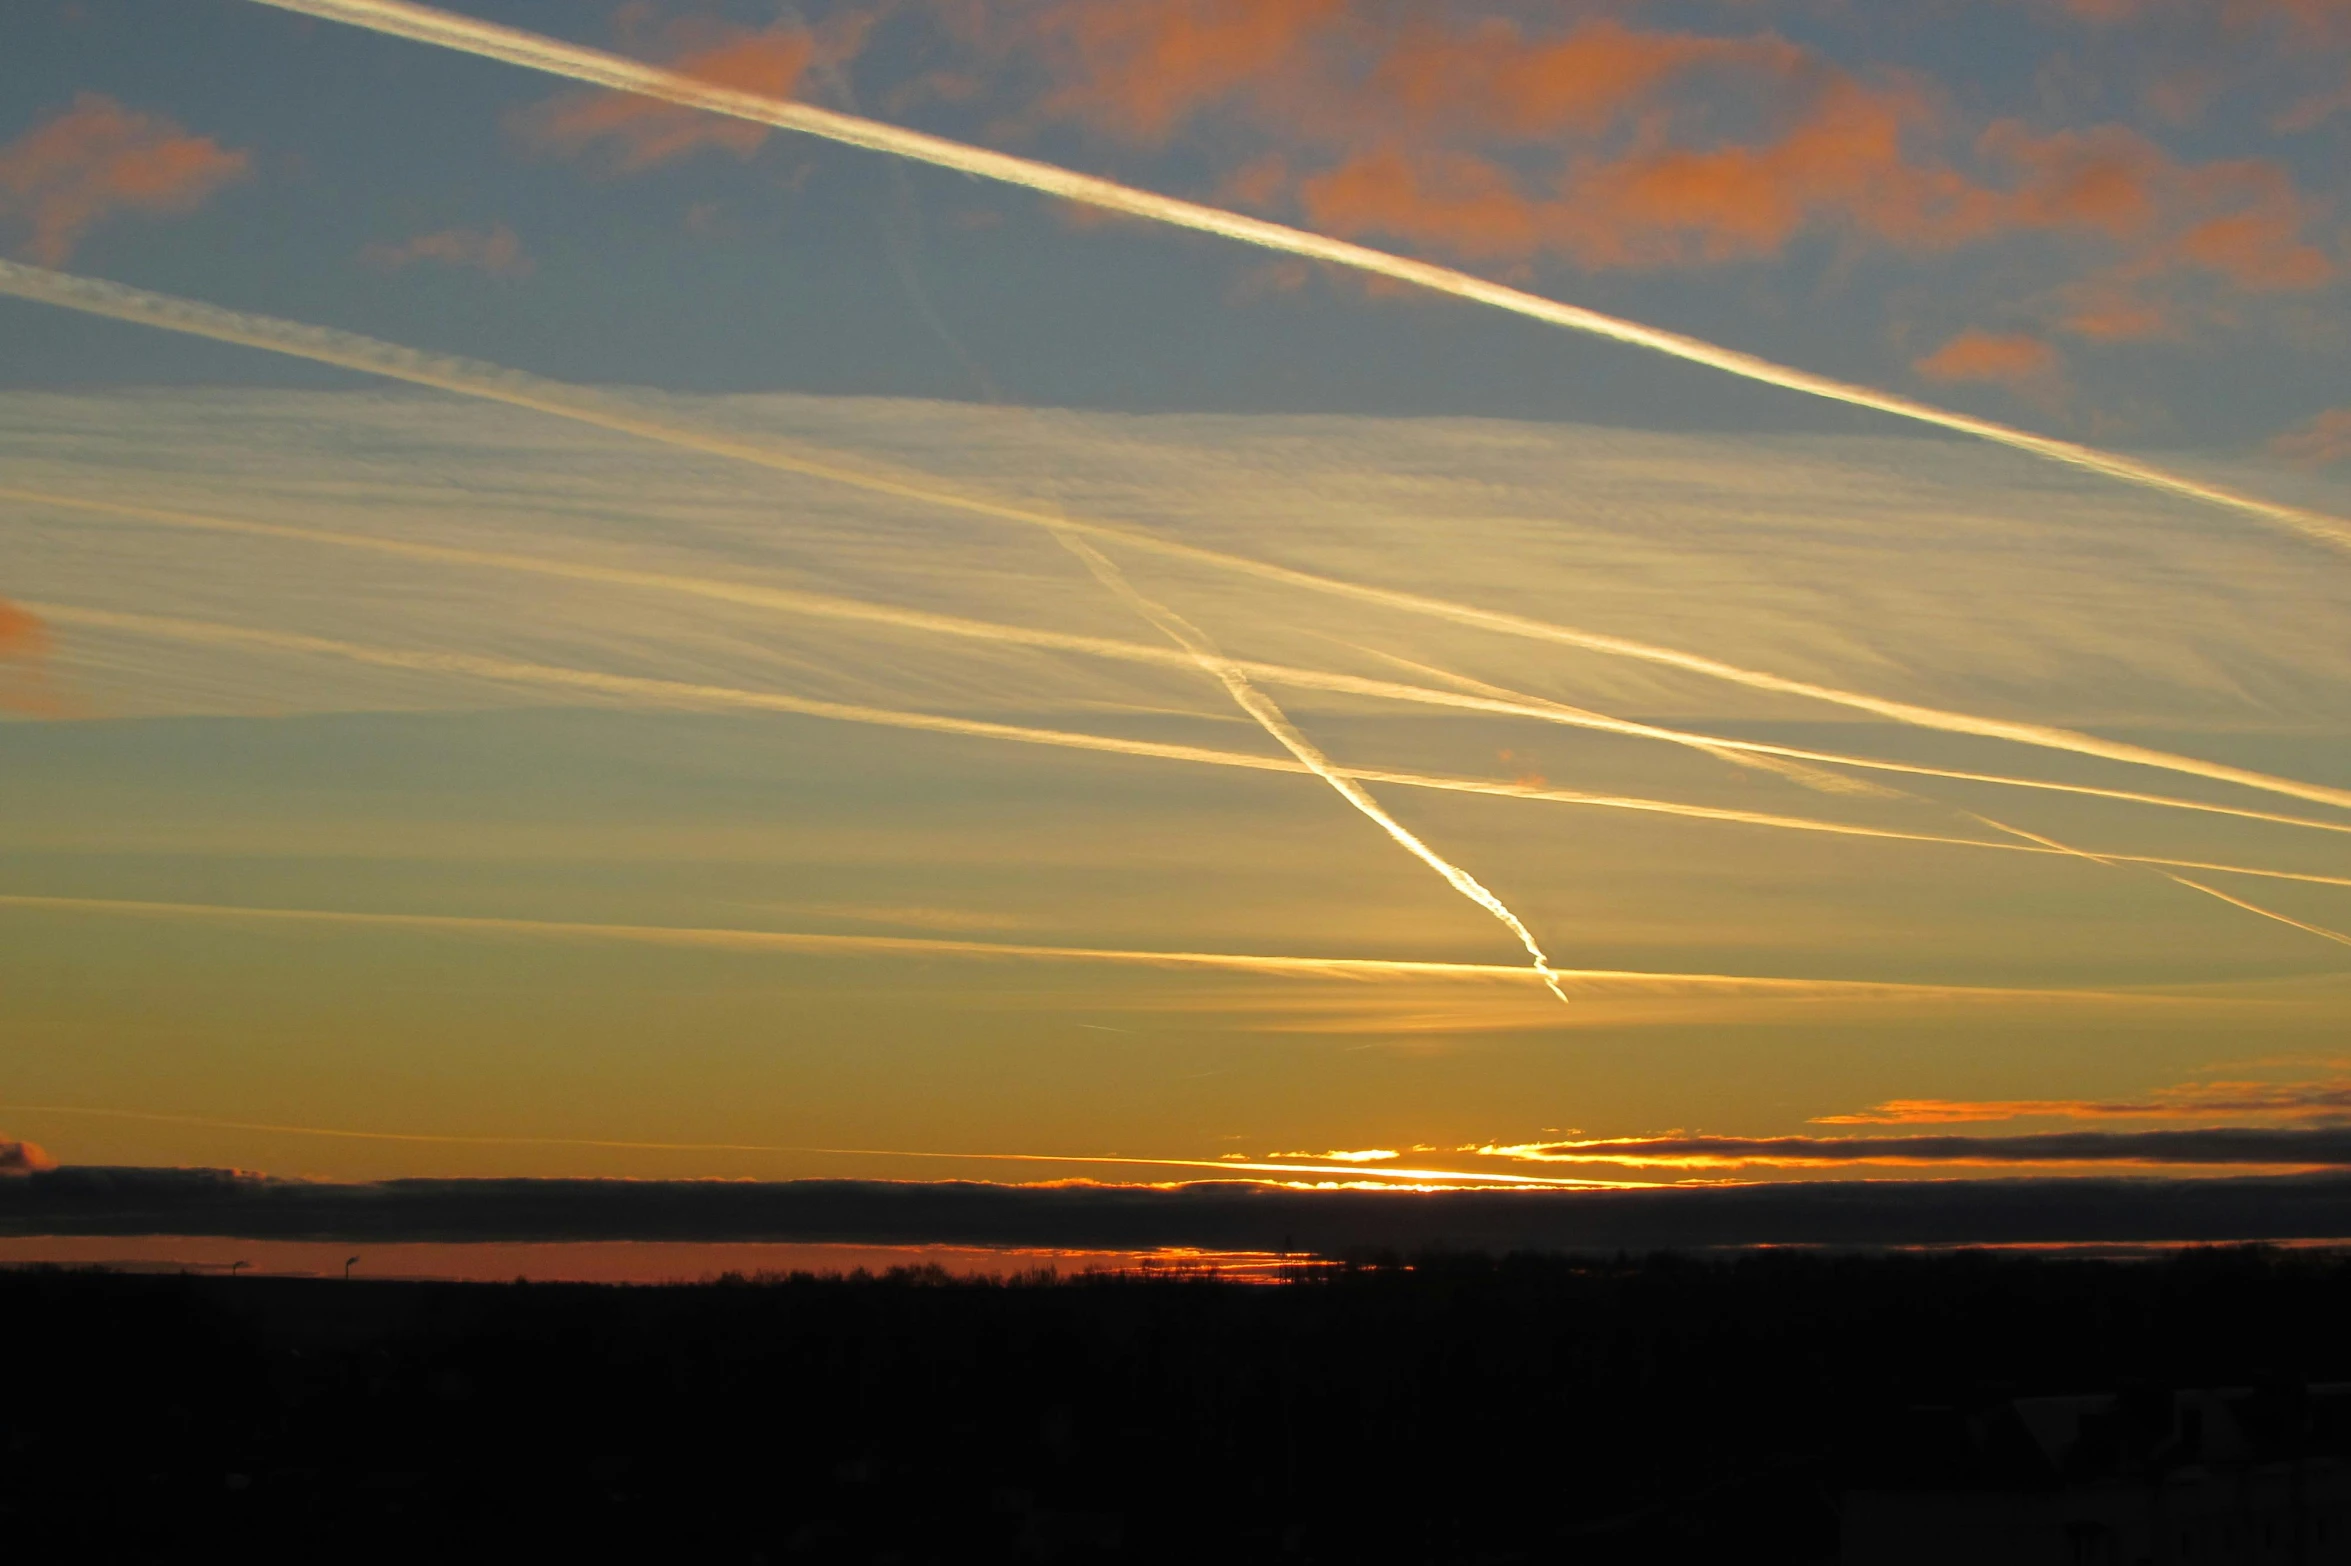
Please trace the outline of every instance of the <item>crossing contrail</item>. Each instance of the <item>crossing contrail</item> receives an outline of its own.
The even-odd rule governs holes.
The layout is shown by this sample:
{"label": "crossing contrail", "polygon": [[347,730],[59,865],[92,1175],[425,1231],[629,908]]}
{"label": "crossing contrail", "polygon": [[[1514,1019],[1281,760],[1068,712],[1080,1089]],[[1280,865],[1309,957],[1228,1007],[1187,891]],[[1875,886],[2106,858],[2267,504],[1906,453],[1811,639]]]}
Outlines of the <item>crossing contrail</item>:
{"label": "crossing contrail", "polygon": [[1231,699],[1299,762],[1411,854],[1439,874],[1455,890],[1503,924],[1530,954],[1534,970],[1563,1004],[1569,1003],[1540,945],[1523,921],[1478,879],[1440,855],[1386,811],[1358,781],[1333,767],[1329,760],[1206,634],[1184,617],[1142,594],[1115,563],[1081,538],[1058,530],[1055,536],[1105,588],[1161,630],[1226,690]]}
{"label": "crossing contrail", "polygon": [[[2245,911],[2342,945],[2351,946],[2351,935],[2303,921],[2176,873],[2161,863],[2143,860],[2130,861],[2121,856],[2101,854],[2068,846],[2050,838],[1968,811],[1973,819],[2025,840],[2111,868],[2127,862],[2147,865],[2167,880]],[[2200,866],[2187,866],[2181,868],[2211,868]]]}
{"label": "crossing contrail", "polygon": [[[2212,869],[2211,865],[2186,865],[2139,856],[2105,855],[2084,850],[1974,812],[1961,810],[1960,815],[2038,846],[2041,851],[2079,858],[2110,869],[2127,863],[2150,867],[2169,880],[2253,913],[2350,946],[2351,937],[2320,926],[2308,924],[2172,872],[2177,868]],[[1374,654],[1481,694],[1525,700],[1521,693],[1386,654]],[[1736,752],[1706,747],[1727,760],[1745,760]],[[1822,784],[1800,774],[1797,780],[1816,787]],[[1917,799],[1921,796],[1887,790],[1899,797]],[[2350,885],[2351,878],[2324,878]]]}
{"label": "crossing contrail", "polygon": [[[639,590],[670,592],[787,613],[1023,646],[1167,668],[1194,667],[1182,652],[1100,638],[968,619],[865,601],[739,582],[301,527],[0,485],[0,499],[185,529],[294,541],[429,561],[501,569]],[[1233,660],[1248,678],[1264,683],[1534,720],[1692,748],[2119,801],[2351,835],[2351,825],[2173,796],[1900,762],[1696,733],[1626,720],[1515,693],[1449,691],[1249,660]]]}
{"label": "crossing contrail", "polygon": [[500,61],[576,81],[914,160],[1102,209],[1394,280],[1718,370],[1740,378],[1968,435],[2112,479],[2239,512],[2337,547],[2351,547],[2351,522],[2306,508],[2268,501],[2122,456],[1936,407],[1900,395],[1778,364],[1754,355],[1517,290],[1453,269],[1047,164],[807,104],[765,97],[605,52],[399,0],[258,0],[264,5]]}
{"label": "crossing contrail", "polygon": [[1408,979],[1510,984],[1531,981],[1602,991],[1751,993],[1766,996],[2068,1001],[2163,1006],[2194,1005],[2197,999],[2154,991],[2059,989],[1620,970],[1556,969],[1546,978],[1528,966],[1404,960],[1090,948],[891,936],[818,934],[719,927],[654,926],[436,914],[391,913],[0,893],[0,908],[100,916],[190,920],[280,926],[302,924],[650,946],[757,954],[928,956],[1216,970],[1271,976],[1365,980]]}
{"label": "crossing contrail", "polygon": [[[853,723],[1238,769],[1312,776],[1302,760],[821,700],[784,693],[618,674],[462,653],[385,648],[304,634],[42,602],[40,611],[59,624],[145,636],[345,659],[367,665],[423,673],[577,690],[677,707],[716,707],[779,712]],[[2085,851],[2054,844],[2040,847],[1632,796],[1607,795],[1513,782],[1331,764],[1333,772],[1358,782],[1668,816],[1753,827],[2014,853],[2084,856]],[[2109,853],[2092,856],[2102,860],[2350,888],[2351,877],[2160,857]],[[1986,818],[1976,818],[2013,835],[2027,835]]]}
{"label": "crossing contrail", "polygon": [[[2185,774],[2351,810],[2351,792],[2046,726],[1953,712],[1800,681],[1673,649],[1389,589],[1357,584],[946,488],[928,475],[884,472],[831,454],[815,455],[769,440],[753,440],[658,419],[615,398],[476,361],[425,353],[348,333],[223,308],[0,259],[0,293],[511,404],[664,444],[1010,523],[1055,528],[1297,587],[1493,631],[1666,666],[1752,688],[1840,705],[1920,727],[1978,736]],[[1838,759],[1793,748],[1711,739],[1706,743],[1802,760]],[[1905,766],[1848,759],[1843,764],[1905,772]],[[1607,724],[1612,731],[1665,736],[1644,726]],[[1465,696],[1454,704],[1493,710]]]}

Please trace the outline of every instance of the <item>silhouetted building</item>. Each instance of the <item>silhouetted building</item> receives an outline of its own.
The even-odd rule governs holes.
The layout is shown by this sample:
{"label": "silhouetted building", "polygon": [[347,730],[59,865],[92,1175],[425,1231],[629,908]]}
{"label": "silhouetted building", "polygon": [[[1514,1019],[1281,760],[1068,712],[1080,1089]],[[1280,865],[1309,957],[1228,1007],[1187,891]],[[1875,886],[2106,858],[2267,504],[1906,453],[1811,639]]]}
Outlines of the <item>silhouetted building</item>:
{"label": "silhouetted building", "polygon": [[1847,1566],[2171,1566],[2190,1563],[2351,1564],[2351,1384],[2020,1398],[1977,1410],[1919,1409],[1878,1455],[1867,1483],[1844,1496],[1840,1560]]}

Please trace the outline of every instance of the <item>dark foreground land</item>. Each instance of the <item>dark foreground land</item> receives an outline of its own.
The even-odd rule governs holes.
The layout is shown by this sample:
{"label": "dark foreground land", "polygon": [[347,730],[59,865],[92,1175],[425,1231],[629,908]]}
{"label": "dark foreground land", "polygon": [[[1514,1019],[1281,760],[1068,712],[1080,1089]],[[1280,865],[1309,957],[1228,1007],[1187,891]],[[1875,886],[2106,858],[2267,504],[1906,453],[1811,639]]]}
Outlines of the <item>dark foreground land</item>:
{"label": "dark foreground land", "polygon": [[0,1274],[0,1557],[28,1562],[179,1559],[849,1561],[2351,1561],[2351,1400],[2329,1382],[2351,1382],[2351,1262],[2249,1250],[2141,1262],[1761,1254],[1734,1260],[1445,1260],[1333,1271],[1270,1287],[1163,1278],[984,1284],[921,1276],[733,1281],[686,1287],[501,1286],[23,1271]]}

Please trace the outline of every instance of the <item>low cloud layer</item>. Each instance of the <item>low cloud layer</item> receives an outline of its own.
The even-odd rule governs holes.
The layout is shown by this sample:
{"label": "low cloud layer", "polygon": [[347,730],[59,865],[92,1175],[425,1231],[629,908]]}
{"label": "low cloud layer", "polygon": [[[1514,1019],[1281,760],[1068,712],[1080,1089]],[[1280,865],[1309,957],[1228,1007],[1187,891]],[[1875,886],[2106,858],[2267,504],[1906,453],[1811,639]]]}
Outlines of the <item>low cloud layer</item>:
{"label": "low cloud layer", "polygon": [[1865,1163],[2045,1164],[2100,1163],[2192,1165],[2351,1166],[2351,1129],[2214,1127],[2210,1128],[2130,1132],[2081,1131],[2007,1136],[1762,1137],[1686,1136],[1573,1141],[1487,1150],[1538,1162],[1698,1168],[1779,1167]]}
{"label": "low cloud layer", "polygon": [[1281,1190],[1227,1183],[1170,1188],[828,1181],[408,1180],[346,1185],[298,1182],[227,1170],[69,1167],[0,1186],[0,1233],[15,1235],[177,1234],[363,1242],[588,1240],[809,1241],[1139,1248],[1166,1246],[1335,1254],[1377,1249],[1640,1250],[1769,1244],[1851,1245],[2228,1242],[2351,1237],[2351,1177],[2340,1175],[2176,1181],[2099,1179],[1840,1183],[1599,1191],[1403,1193]]}

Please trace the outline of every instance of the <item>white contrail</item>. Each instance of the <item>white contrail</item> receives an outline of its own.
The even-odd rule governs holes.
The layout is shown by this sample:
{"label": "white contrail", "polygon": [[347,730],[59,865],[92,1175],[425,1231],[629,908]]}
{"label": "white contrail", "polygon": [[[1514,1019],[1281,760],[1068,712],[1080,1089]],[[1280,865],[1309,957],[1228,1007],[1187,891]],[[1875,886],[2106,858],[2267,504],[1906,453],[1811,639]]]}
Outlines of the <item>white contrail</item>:
{"label": "white contrail", "polygon": [[2251,902],[2189,878],[2166,873],[2168,879],[2237,907],[2342,945],[2351,946],[2351,935],[2304,921]]}
{"label": "white contrail", "polygon": [[[162,526],[295,541],[429,561],[503,569],[640,590],[663,591],[788,613],[1050,650],[1169,668],[1194,667],[1184,653],[1101,638],[983,621],[792,589],[230,518],[119,501],[0,485],[0,499],[136,520]],[[1626,720],[1515,693],[1503,696],[1456,692],[1248,660],[1232,660],[1252,681],[1541,721],[1694,748],[2097,798],[2350,834],[2351,825],[2164,795],[1907,763],[1689,732]]]}
{"label": "white contrail", "polygon": [[1215,1170],[1230,1173],[1281,1173],[1407,1181],[1451,1181],[1479,1185],[1589,1187],[1621,1183],[1536,1177],[1490,1172],[1409,1168],[1380,1164],[1342,1164],[985,1152],[981,1153],[817,1146],[375,1131],[256,1122],[77,1105],[0,1104],[0,1113],[64,1115],[315,1138],[418,1144],[508,1147],[581,1148],[616,1151],[769,1154],[1061,1165],[1092,1165]]}
{"label": "white contrail", "polygon": [[[1958,713],[1797,681],[1681,651],[1387,589],[1350,583],[1098,523],[940,488],[936,479],[849,465],[836,455],[820,458],[773,441],[748,439],[663,421],[608,396],[475,361],[424,353],[348,333],[222,308],[0,259],[0,293],[505,403],[686,449],[1006,522],[1062,529],[1281,583],[1504,633],[1667,666],[1753,688],[1845,706],[1913,725],[2167,770],[2351,810],[2351,792],[2098,738],[2065,729]],[[1840,759],[1791,748],[1709,738],[1708,744],[1804,760]],[[1667,731],[1607,723],[1613,731],[1662,738]],[[1842,764],[1968,777],[1845,758]],[[1465,697],[1455,705],[1500,710]],[[1377,682],[1356,682],[1366,695]]]}
{"label": "white contrail", "polygon": [[718,927],[655,926],[433,914],[366,912],[0,893],[0,907],[60,913],[276,925],[306,924],[656,946],[679,949],[814,955],[906,955],[1220,970],[1274,976],[1519,983],[1532,980],[1594,990],[1662,994],[1729,991],[1796,997],[1809,995],[1964,1000],[2037,1000],[2168,1006],[2195,1005],[2195,998],[2154,991],[2057,989],[1618,970],[1556,969],[1547,980],[1528,966],[1427,961],[1090,948],[891,936],[817,934]]}
{"label": "white contrail", "polygon": [[[1313,775],[1302,760],[821,700],[776,692],[601,672],[470,654],[385,648],[295,633],[29,600],[24,607],[54,623],[136,635],[340,658],[372,666],[491,681],[551,686],[678,707],[715,707],[777,712],[870,725],[1143,758],[1294,775]],[[2038,847],[1650,798],[1556,789],[1542,785],[1333,764],[1332,771],[1358,782],[1659,815],[1772,829],[2013,853],[2078,855],[2081,851],[2060,846]],[[2351,888],[2351,877],[2219,863],[2111,853],[2096,856],[2104,860]]]}
{"label": "white contrail", "polygon": [[[1964,812],[1973,819],[2031,842],[2111,868],[2127,863],[2145,864],[2167,880],[2240,909],[2336,943],[2351,946],[2351,935],[2303,921],[2178,874],[2157,861],[2127,859],[2123,856],[2106,855],[2071,847],[2052,839],[1973,812]],[[2209,866],[2189,866],[2185,868],[2214,868]]]}
{"label": "white contrail", "polygon": [[1513,289],[1459,271],[1307,231],[848,114],[724,87],[682,73],[400,0],[259,0],[262,4],[491,59],[607,88],[918,161],[1103,209],[1395,280],[1729,373],[1741,378],[1965,434],[2128,483],[2244,513],[2338,547],[2351,547],[2351,524],[2323,513],[2253,497],[2111,453],[1924,404],[1906,397],[1782,365],[1718,345]]}
{"label": "white contrail", "polygon": [[1084,564],[1098,582],[1156,626],[1222,685],[1235,703],[1304,766],[1406,850],[1436,872],[1459,893],[1503,923],[1529,953],[1535,970],[1563,1005],[1569,1003],[1544,952],[1529,929],[1511,909],[1469,873],[1444,858],[1382,808],[1360,783],[1338,770],[1270,698],[1264,696],[1207,635],[1182,616],[1140,593],[1117,565],[1081,538],[1056,530],[1055,537]]}

